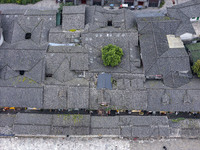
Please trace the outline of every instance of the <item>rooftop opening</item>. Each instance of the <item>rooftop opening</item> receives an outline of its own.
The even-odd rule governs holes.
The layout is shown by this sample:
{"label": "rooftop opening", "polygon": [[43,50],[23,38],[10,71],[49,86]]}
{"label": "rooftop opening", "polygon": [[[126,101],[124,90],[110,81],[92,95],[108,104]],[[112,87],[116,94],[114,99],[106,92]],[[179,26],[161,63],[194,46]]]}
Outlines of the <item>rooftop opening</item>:
{"label": "rooftop opening", "polygon": [[24,70],[20,70],[19,73],[20,75],[24,75],[25,71]]}
{"label": "rooftop opening", "polygon": [[112,21],[110,19],[107,23],[108,26],[112,26]]}
{"label": "rooftop opening", "polygon": [[31,33],[26,33],[25,35],[25,39],[31,39]]}
{"label": "rooftop opening", "polygon": [[52,74],[47,74],[44,76],[48,77],[52,77]]}

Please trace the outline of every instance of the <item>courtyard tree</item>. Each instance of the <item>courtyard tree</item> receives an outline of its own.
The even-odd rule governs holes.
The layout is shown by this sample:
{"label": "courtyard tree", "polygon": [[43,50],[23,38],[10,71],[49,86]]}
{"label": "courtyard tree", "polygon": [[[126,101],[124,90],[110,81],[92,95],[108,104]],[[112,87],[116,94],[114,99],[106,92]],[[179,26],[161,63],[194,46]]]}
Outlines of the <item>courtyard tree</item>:
{"label": "courtyard tree", "polygon": [[192,67],[193,72],[197,74],[198,77],[200,77],[200,60],[197,60],[193,66]]}
{"label": "courtyard tree", "polygon": [[110,44],[102,48],[101,53],[102,51],[102,56],[103,64],[106,66],[111,66],[113,67],[118,65],[121,61],[122,56],[124,55],[123,52],[122,48],[119,47],[115,45]]}

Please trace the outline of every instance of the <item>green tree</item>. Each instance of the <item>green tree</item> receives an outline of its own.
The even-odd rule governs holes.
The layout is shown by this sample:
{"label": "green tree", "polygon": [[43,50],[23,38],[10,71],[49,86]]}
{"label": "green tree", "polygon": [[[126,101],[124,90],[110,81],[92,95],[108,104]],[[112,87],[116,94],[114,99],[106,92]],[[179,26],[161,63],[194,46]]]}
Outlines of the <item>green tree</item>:
{"label": "green tree", "polygon": [[102,51],[102,56],[103,64],[106,66],[112,66],[112,67],[116,66],[121,62],[121,58],[124,54],[123,55],[123,50],[119,47],[115,45],[110,44],[102,48],[101,53]]}
{"label": "green tree", "polygon": [[197,60],[193,66],[192,67],[193,72],[197,74],[198,77],[200,77],[200,60]]}

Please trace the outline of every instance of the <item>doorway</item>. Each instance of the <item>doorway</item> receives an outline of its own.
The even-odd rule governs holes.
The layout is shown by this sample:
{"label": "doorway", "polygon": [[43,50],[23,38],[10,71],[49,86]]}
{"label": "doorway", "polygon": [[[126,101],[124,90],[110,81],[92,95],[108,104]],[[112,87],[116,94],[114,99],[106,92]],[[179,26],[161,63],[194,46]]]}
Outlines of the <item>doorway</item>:
{"label": "doorway", "polygon": [[86,0],[81,0],[82,5],[83,4],[86,4]]}
{"label": "doorway", "polygon": [[139,5],[143,6],[144,4],[144,2],[140,2],[139,0],[138,5]]}

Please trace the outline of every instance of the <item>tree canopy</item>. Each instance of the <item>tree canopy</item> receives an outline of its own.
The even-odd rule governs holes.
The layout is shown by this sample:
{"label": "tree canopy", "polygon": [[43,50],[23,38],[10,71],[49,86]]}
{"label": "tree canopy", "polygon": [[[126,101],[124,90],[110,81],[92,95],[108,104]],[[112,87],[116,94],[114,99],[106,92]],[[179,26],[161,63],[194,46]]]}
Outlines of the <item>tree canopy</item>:
{"label": "tree canopy", "polygon": [[197,74],[198,77],[200,77],[200,60],[197,60],[193,66],[192,67],[193,72]]}
{"label": "tree canopy", "polygon": [[106,66],[111,66],[113,67],[118,65],[121,61],[122,56],[124,55],[123,52],[122,48],[119,47],[115,45],[110,44],[102,48],[102,56],[103,64]]}

